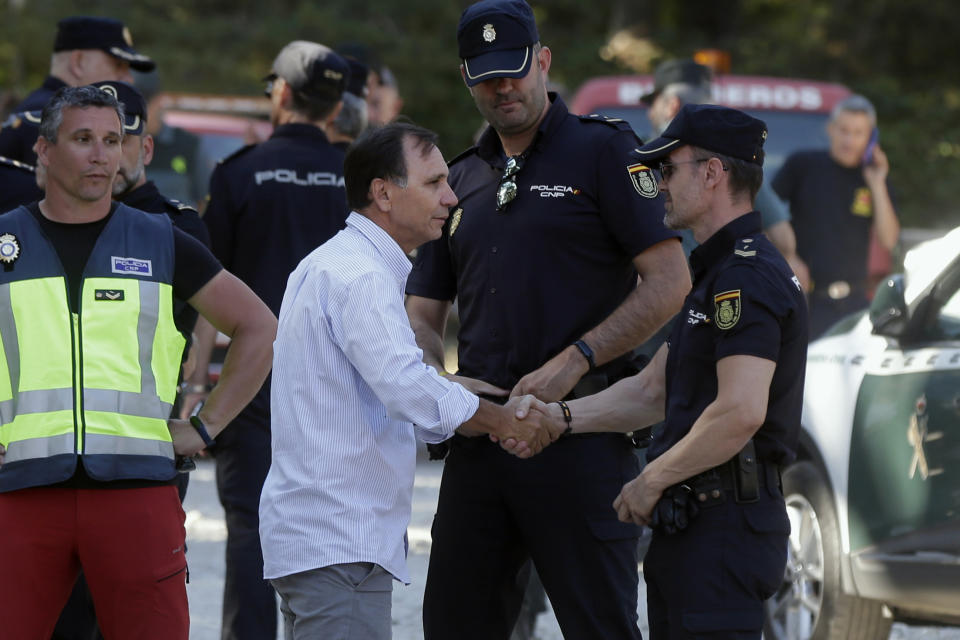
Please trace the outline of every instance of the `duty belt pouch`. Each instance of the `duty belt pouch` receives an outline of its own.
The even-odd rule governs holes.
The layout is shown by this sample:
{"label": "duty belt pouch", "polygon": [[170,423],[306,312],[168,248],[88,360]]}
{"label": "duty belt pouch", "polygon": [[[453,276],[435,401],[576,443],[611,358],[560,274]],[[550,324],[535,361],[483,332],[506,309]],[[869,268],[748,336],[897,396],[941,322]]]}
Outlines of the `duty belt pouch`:
{"label": "duty belt pouch", "polygon": [[754,442],[752,438],[731,462],[733,476],[735,485],[736,503],[753,503],[759,501],[759,487],[758,466]]}

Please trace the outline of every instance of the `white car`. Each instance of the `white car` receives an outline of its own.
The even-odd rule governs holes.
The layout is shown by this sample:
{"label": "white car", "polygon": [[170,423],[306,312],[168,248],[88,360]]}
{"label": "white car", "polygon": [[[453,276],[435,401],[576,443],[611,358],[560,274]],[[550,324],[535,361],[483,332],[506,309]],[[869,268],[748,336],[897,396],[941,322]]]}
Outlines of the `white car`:
{"label": "white car", "polygon": [[960,624],[960,227],[942,238],[921,245],[906,254],[904,273],[890,277],[880,286],[869,310],[846,318],[809,347],[799,457],[782,475],[792,528],[786,574],[781,590],[767,602],[766,640],[829,638],[877,640],[887,638],[894,620],[940,624]]}

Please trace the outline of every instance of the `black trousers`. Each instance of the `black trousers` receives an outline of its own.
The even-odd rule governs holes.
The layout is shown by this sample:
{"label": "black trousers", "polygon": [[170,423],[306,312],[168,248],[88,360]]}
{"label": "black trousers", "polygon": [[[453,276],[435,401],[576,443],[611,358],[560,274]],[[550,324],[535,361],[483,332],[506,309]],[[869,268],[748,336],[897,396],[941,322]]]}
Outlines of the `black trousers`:
{"label": "black trousers", "polygon": [[425,640],[508,640],[519,611],[525,585],[516,575],[527,558],[531,558],[550,598],[566,640],[606,638],[640,639],[637,621],[637,542],[640,528],[618,521],[612,503],[625,483],[638,475],[638,461],[624,436],[604,434],[563,438],[529,460],[516,459],[485,438],[465,439],[457,436],[444,468],[437,513],[432,528],[432,545],[423,609]]}
{"label": "black trousers", "polygon": [[259,497],[270,465],[271,451],[269,416],[264,416],[248,407],[218,436],[215,454],[218,495],[225,512],[227,534],[222,626],[222,640],[263,640],[276,638],[277,621],[275,592],[269,581],[263,579],[263,558],[259,535]]}
{"label": "black trousers", "polygon": [[763,622],[763,602],[775,592],[783,580],[790,527],[780,489],[774,485],[760,488],[760,501],[750,504],[734,503],[732,491],[727,491],[724,503],[702,509],[685,531],[666,536],[655,532],[644,562],[650,636],[651,640],[686,640],[711,638],[760,640]]}

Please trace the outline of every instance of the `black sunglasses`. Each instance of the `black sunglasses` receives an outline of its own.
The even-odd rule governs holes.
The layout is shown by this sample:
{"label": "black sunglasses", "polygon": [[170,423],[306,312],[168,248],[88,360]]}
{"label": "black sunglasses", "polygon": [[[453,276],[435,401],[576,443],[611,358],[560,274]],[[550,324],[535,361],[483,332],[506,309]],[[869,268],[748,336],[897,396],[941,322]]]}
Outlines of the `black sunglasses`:
{"label": "black sunglasses", "polygon": [[501,211],[504,207],[515,199],[518,194],[518,188],[515,177],[522,169],[524,165],[524,156],[513,156],[508,159],[505,165],[504,171],[499,183],[496,196],[497,203],[496,210]]}

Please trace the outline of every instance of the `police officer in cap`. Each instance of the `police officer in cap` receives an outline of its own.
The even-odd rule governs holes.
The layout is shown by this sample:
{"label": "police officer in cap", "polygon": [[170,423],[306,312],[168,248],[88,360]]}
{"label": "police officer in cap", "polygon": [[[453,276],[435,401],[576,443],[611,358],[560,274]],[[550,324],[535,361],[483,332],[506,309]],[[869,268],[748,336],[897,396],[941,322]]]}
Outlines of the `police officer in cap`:
{"label": "police officer in cap", "polygon": [[[342,229],[348,213],[343,176],[343,152],[331,145],[327,132],[339,112],[350,71],[347,62],[328,47],[308,41],[293,41],[280,51],[266,80],[272,105],[271,120],[276,129],[267,141],[241,149],[221,162],[211,177],[209,200],[204,217],[215,256],[261,297],[274,312],[278,313],[289,274],[308,253]],[[223,609],[223,639],[273,638],[277,630],[274,588],[263,577],[263,562],[258,530],[259,495],[270,464],[269,378],[254,400],[237,416],[226,436],[216,441],[217,483],[228,531]],[[208,383],[207,370],[213,335],[198,328],[198,359],[190,390],[200,390]],[[185,412],[203,395],[196,394],[183,402]]]}
{"label": "police officer in cap", "polygon": [[[533,393],[551,402],[601,389],[635,372],[629,354],[678,310],[690,282],[678,237],[662,225],[663,207],[651,169],[629,158],[638,140],[625,122],[570,114],[561,98],[545,87],[553,53],[541,43],[531,7],[522,0],[486,0],[467,7],[457,28],[462,77],[478,108],[490,125],[474,146],[451,162],[449,181],[459,199],[439,240],[422,246],[407,285],[407,310],[426,363],[444,372],[443,331],[454,298],[458,300],[460,321],[457,381],[488,398]],[[425,639],[507,639],[515,625],[526,582],[518,575],[528,560],[533,561],[567,638],[640,638],[636,612],[638,526],[619,522],[609,506],[625,480],[639,472],[630,442],[619,434],[561,439],[533,459],[514,462],[488,439],[454,435],[445,463],[424,600]]]}
{"label": "police officer in cap", "polygon": [[669,340],[642,372],[601,393],[550,408],[553,421],[567,421],[573,433],[627,431],[665,419],[665,428],[654,436],[643,473],[625,485],[613,505],[622,521],[651,526],[655,532],[644,564],[651,638],[761,637],[764,602],[782,581],[790,527],[779,481],[779,470],[795,458],[799,432],[808,332],[806,304],[800,284],[781,255],[761,232],[760,215],[751,207],[761,181],[766,124],[739,111],[719,106],[685,105],[661,137],[636,150],[641,162],[660,165],[660,189],[666,194],[667,226],[691,229],[700,245],[690,256],[695,282]]}
{"label": "police officer in cap", "polygon": [[[113,186],[113,199],[137,209],[151,213],[166,214],[174,225],[195,238],[209,248],[210,240],[208,231],[194,208],[161,194],[155,184],[147,179],[146,166],[151,164],[154,146],[153,137],[147,132],[148,114],[146,103],[142,95],[134,86],[123,82],[114,81],[94,84],[99,88],[117,97],[124,106],[125,112],[123,151],[117,177]],[[191,348],[193,331],[198,315],[193,308],[185,304],[178,304],[174,314],[177,326],[187,341],[185,357]],[[185,479],[181,497],[185,488]]]}
{"label": "police officer in cap", "polygon": [[36,165],[36,156],[32,149],[37,137],[41,110],[57,89],[66,86],[80,86],[108,80],[132,82],[131,69],[150,71],[156,66],[153,60],[135,50],[129,29],[120,21],[108,18],[83,16],[75,16],[59,20],[49,74],[41,86],[16,107],[0,133],[0,155]]}

